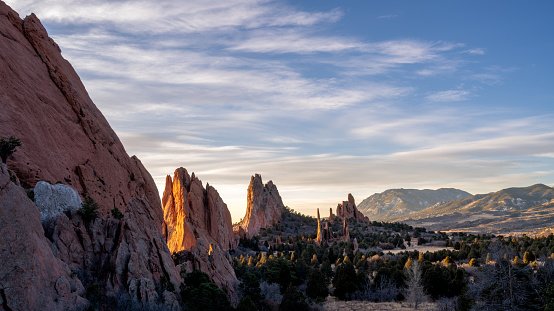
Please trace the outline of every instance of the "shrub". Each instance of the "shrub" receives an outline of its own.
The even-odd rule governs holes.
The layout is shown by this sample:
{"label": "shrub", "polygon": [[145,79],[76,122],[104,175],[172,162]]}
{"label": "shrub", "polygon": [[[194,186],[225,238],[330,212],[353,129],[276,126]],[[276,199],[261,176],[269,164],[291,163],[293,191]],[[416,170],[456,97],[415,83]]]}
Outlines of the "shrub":
{"label": "shrub", "polygon": [[117,219],[120,220],[124,217],[123,213],[121,213],[121,212],[117,207],[113,207],[115,208],[111,210],[111,212],[112,216]]}
{"label": "shrub", "polygon": [[0,157],[3,163],[6,163],[8,156],[15,152],[16,147],[21,146],[21,141],[13,136],[9,136],[11,137],[7,140],[3,139],[0,139]]}
{"label": "shrub", "polygon": [[82,207],[78,210],[78,214],[86,221],[90,221],[95,219],[99,216],[99,212],[97,211],[99,208],[97,203],[89,196],[87,196],[82,204]]}

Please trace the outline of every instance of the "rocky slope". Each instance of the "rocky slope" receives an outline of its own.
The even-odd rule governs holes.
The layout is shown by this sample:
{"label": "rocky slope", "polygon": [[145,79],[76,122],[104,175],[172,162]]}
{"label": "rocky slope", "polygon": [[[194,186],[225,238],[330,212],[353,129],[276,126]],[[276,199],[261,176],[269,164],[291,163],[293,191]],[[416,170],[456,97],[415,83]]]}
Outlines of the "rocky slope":
{"label": "rocky slope", "polygon": [[[0,1],[0,101],[2,109],[0,116],[0,138],[14,136],[21,139],[22,145],[8,160],[7,165],[20,179],[16,182],[26,188],[34,187],[39,180],[59,181],[76,190],[82,196],[89,195],[98,203],[102,218],[86,221],[73,210],[50,211],[47,216],[53,218],[53,229],[46,234],[50,241],[46,240],[37,207],[27,198],[22,187],[3,184],[5,191],[0,202],[3,206],[0,220],[2,224],[0,282],[0,303],[6,310],[61,310],[79,301],[75,294],[83,297],[82,287],[97,286],[104,297],[128,297],[143,304],[165,303],[171,307],[175,302],[173,293],[158,291],[162,282],[171,283],[178,294],[181,281],[162,234],[163,214],[158,192],[152,178],[136,157],[129,157],[117,136],[89,97],[80,79],[34,14],[22,20],[16,12]],[[125,214],[121,220],[107,215],[116,207]],[[13,280],[23,280],[23,286],[13,285]]]}
{"label": "rocky slope", "polygon": [[365,215],[376,221],[386,220],[391,217],[404,215],[414,213],[434,205],[440,202],[446,202],[471,197],[470,193],[460,190],[452,188],[442,188],[437,190],[397,189],[390,189],[380,193],[376,193],[365,199],[358,205],[358,209]]}
{"label": "rocky slope", "polygon": [[55,257],[50,248],[50,242],[44,235],[44,231],[41,225],[41,214],[22,188],[10,180],[10,176],[6,164],[0,163],[0,228],[1,246],[0,261],[2,265],[0,269],[0,310],[78,310],[87,306],[88,302],[83,298],[85,290],[80,280],[73,276],[69,267],[59,259]]}
{"label": "rocky slope", "polygon": [[244,233],[247,237],[251,237],[257,234],[261,228],[269,227],[280,220],[285,208],[276,186],[270,181],[264,185],[262,181],[262,177],[258,174],[255,174],[251,179],[247,192],[247,208],[245,216],[237,227],[235,227],[235,232]]}
{"label": "rocky slope", "polygon": [[413,225],[423,225],[431,229],[439,230],[458,230],[486,232],[501,232],[532,231],[550,224],[548,220],[554,197],[554,189],[542,184],[538,184],[528,187],[507,188],[493,193],[476,195],[466,198],[443,203],[439,203],[413,214],[388,218],[392,221],[401,221]]}

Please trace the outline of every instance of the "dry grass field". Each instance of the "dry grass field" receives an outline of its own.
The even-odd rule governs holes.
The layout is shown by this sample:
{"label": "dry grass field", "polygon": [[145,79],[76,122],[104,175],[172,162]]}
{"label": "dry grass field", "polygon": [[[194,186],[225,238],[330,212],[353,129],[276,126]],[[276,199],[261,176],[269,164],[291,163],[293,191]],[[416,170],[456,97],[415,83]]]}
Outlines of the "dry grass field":
{"label": "dry grass field", "polygon": [[[332,297],[328,297],[323,307],[322,311],[357,311],[368,310],[391,311],[403,311],[414,310],[413,307],[406,303],[400,303],[388,302],[378,303],[363,301],[339,301]],[[432,303],[425,303],[420,305],[417,310],[426,311],[433,311],[437,310],[437,306]]]}

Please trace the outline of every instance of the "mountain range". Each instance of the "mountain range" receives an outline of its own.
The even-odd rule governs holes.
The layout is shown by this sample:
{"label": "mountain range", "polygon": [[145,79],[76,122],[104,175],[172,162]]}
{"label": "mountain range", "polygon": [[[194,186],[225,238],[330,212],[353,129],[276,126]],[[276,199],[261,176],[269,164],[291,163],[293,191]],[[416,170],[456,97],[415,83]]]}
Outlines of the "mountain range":
{"label": "mountain range", "polygon": [[443,188],[435,190],[399,189],[390,189],[380,193],[376,193],[365,199],[358,205],[358,209],[372,220],[387,220],[393,217],[413,214],[434,205],[465,198],[473,196],[471,194],[462,190],[451,188]]}
{"label": "mountain range", "polygon": [[[554,188],[541,184],[536,184],[528,187],[513,187],[486,194],[471,195],[451,200],[440,200],[425,208],[419,208],[427,202],[423,199],[425,191],[433,193],[433,190],[412,190],[398,189],[388,190],[380,194],[375,194],[360,203],[360,210],[374,220],[378,220],[394,222],[403,222],[415,226],[421,226],[433,230],[478,232],[485,233],[527,233],[536,234],[548,232],[554,219],[551,215],[554,210]],[[445,189],[452,193],[464,193],[463,191],[455,189]],[[446,190],[440,189],[435,191]]]}

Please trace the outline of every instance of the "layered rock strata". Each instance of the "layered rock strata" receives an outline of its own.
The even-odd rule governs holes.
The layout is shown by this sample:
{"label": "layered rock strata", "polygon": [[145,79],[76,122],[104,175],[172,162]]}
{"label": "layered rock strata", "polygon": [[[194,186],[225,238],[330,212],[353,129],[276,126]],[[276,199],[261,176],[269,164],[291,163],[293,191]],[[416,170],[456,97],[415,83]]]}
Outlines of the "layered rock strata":
{"label": "layered rock strata", "polygon": [[[272,181],[267,182],[264,186],[261,175],[255,174],[251,179],[247,192],[247,207],[246,214],[239,226],[243,229],[247,237],[249,238],[259,233],[259,229],[271,226],[280,220],[285,208],[276,186]],[[234,231],[238,232],[240,230],[237,226]]]}

